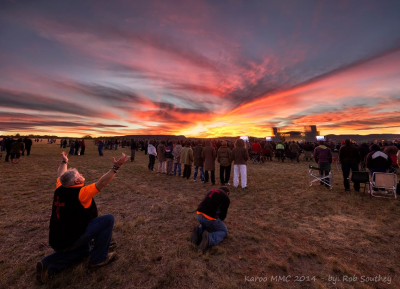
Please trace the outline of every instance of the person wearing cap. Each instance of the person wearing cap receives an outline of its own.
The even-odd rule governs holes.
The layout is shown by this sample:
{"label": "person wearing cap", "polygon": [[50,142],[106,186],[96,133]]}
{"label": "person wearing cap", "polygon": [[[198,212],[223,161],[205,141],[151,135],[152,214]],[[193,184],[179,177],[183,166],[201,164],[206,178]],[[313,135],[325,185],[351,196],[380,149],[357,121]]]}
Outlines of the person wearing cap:
{"label": "person wearing cap", "polygon": [[[37,263],[36,268],[37,271],[36,276],[37,281],[42,284],[46,283],[49,276],[66,268],[90,254],[89,264],[89,268],[96,268],[107,264],[115,258],[116,252],[109,252],[109,248],[111,240],[114,221],[114,216],[109,214],[98,217],[97,207],[93,197],[111,182],[118,170],[129,158],[124,154],[117,160],[113,159],[113,165],[108,172],[101,177],[97,182],[87,186],[84,185],[85,179],[76,169],[67,169],[68,161],[68,157],[66,153],[62,152],[62,160],[57,171],[57,177],[56,188],[54,193],[50,223],[49,241],[50,245],[55,251],[54,253],[45,257]],[[93,249],[91,245],[94,239]]]}
{"label": "person wearing cap", "polygon": [[198,246],[203,252],[208,248],[216,245],[223,241],[228,234],[228,230],[224,222],[227,214],[230,203],[229,195],[230,191],[228,187],[224,186],[219,188],[210,190],[205,196],[197,208],[197,219],[200,225],[194,226],[191,239],[192,243]]}
{"label": "person wearing cap", "polygon": [[222,141],[220,147],[217,152],[217,160],[220,165],[220,181],[222,186],[230,185],[229,182],[231,171],[232,153],[231,149],[227,147],[227,143],[226,141]]}
{"label": "person wearing cap", "polygon": [[[352,146],[350,139],[346,139],[341,147],[339,151],[339,160],[341,164],[343,176],[345,191],[348,192],[350,191],[350,185],[349,181],[350,169],[352,172],[359,171],[359,164],[361,159],[359,151],[356,147]],[[360,189],[360,183],[354,181],[354,190],[359,191]]]}

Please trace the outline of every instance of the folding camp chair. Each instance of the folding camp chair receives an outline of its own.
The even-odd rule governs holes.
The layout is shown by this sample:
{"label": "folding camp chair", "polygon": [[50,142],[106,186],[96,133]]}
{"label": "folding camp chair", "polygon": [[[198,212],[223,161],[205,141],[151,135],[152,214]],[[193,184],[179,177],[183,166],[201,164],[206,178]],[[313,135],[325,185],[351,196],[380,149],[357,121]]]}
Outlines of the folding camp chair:
{"label": "folding camp chair", "polygon": [[[372,176],[372,179],[370,183],[370,196],[384,198],[392,198],[396,199],[397,197],[396,191],[397,181],[397,174],[393,173],[374,172]],[[386,191],[374,191],[374,189],[383,189]]]}
{"label": "folding camp chair", "polygon": [[321,175],[320,172],[320,168],[309,165],[309,172],[308,170],[309,176],[309,186],[312,186],[316,181],[318,185],[319,184],[322,184],[328,186],[331,190],[333,186],[333,180],[332,173],[330,169],[330,167],[326,168],[324,168],[322,169],[327,170],[329,168],[329,174],[326,176]]}
{"label": "folding camp chair", "polygon": [[365,190],[368,185],[368,192],[370,192],[370,186],[369,173],[364,171],[353,171],[351,177],[351,182],[357,182],[361,184],[364,184],[364,193],[365,195]]}
{"label": "folding camp chair", "polygon": [[250,153],[250,157],[252,162],[255,163],[259,164],[264,163],[264,159],[261,152],[255,152],[251,151]]}

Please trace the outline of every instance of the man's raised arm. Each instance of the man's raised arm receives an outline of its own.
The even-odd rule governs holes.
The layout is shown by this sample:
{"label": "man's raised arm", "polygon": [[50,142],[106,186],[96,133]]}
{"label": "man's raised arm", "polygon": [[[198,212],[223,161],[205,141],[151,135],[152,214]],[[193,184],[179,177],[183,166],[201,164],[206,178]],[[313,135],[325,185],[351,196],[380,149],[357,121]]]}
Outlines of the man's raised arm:
{"label": "man's raised arm", "polygon": [[58,168],[57,174],[57,178],[59,178],[63,173],[67,171],[68,157],[67,155],[64,151],[60,154],[62,155],[62,159],[61,163]]}
{"label": "man's raised arm", "polygon": [[109,184],[109,183],[114,177],[118,170],[118,169],[130,158],[123,153],[122,152],[122,156],[117,160],[116,161],[114,157],[113,160],[113,167],[105,174],[95,183],[97,189],[100,191],[106,186]]}

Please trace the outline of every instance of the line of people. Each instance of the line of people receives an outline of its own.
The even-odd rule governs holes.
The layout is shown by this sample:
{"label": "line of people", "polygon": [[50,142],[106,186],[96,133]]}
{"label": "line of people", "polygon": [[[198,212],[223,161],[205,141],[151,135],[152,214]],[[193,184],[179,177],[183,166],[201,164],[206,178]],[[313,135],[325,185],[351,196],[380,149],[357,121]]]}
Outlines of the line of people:
{"label": "line of people", "polygon": [[157,172],[166,174],[170,176],[179,176],[190,180],[192,172],[192,166],[194,166],[193,175],[193,181],[199,180],[203,183],[207,183],[210,181],[212,185],[216,185],[215,166],[217,161],[220,166],[220,185],[229,185],[232,167],[233,162],[233,186],[238,187],[240,182],[242,189],[247,188],[247,162],[249,158],[248,151],[245,147],[245,142],[241,139],[237,139],[234,144],[232,150],[228,145],[228,141],[221,141],[218,149],[215,148],[210,140],[194,142],[186,141],[182,145],[181,141],[171,142],[161,141],[157,144],[154,140],[149,142],[147,150],[149,157],[148,169],[151,171],[156,171],[155,167],[156,157],[158,160]]}

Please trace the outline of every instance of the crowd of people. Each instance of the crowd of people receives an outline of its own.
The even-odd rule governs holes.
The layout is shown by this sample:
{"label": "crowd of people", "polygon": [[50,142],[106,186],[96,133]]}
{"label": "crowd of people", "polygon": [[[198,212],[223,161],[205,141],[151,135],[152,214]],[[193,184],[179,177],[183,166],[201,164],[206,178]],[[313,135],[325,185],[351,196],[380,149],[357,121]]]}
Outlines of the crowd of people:
{"label": "crowd of people", "polygon": [[14,139],[13,137],[4,137],[0,142],[0,159],[2,156],[2,152],[6,152],[5,158],[5,162],[10,162],[13,164],[18,164],[21,157],[25,155],[29,156],[31,151],[31,148],[33,143],[31,139],[27,137]]}
{"label": "crowd of people", "polygon": [[[114,222],[114,216],[110,214],[98,216],[94,196],[110,183],[122,166],[129,160],[133,162],[138,151],[142,150],[148,157],[148,170],[189,180],[216,185],[216,164],[219,164],[219,181],[221,186],[208,191],[196,209],[197,225],[193,227],[191,242],[203,251],[222,242],[229,232],[224,222],[230,203],[230,178],[233,165],[233,187],[247,189],[247,162],[252,159],[271,163],[275,159],[280,162],[287,160],[299,163],[301,154],[304,154],[304,162],[316,161],[321,175],[328,175],[333,162],[340,163],[345,191],[350,191],[349,172],[367,170],[371,173],[396,171],[400,163],[400,144],[395,142],[355,143],[348,139],[341,142],[279,142],[254,140],[249,143],[239,137],[236,141],[224,140],[171,141],[161,140],[123,140],[113,141],[95,140],[95,144],[99,147],[99,155],[103,157],[103,149],[117,150],[121,147],[129,147],[131,151],[130,157],[123,153],[119,159],[113,159],[113,166],[94,184],[84,185],[85,179],[77,169],[68,169],[68,156],[73,155],[84,155],[86,145],[84,139],[75,140],[65,139],[60,140],[60,148],[69,147],[69,154],[63,151],[61,155],[62,159],[57,171],[56,188],[54,192],[50,222],[49,243],[55,252],[44,257],[36,265],[36,278],[41,283],[46,283],[48,277],[89,256],[89,269],[103,266],[115,259],[116,252],[112,250],[112,233]],[[6,161],[10,158],[12,163],[16,163],[24,151],[29,156],[32,142],[29,138],[21,139],[4,138],[1,142],[1,149],[7,151]],[[354,182],[354,190],[359,191],[361,184]]]}

